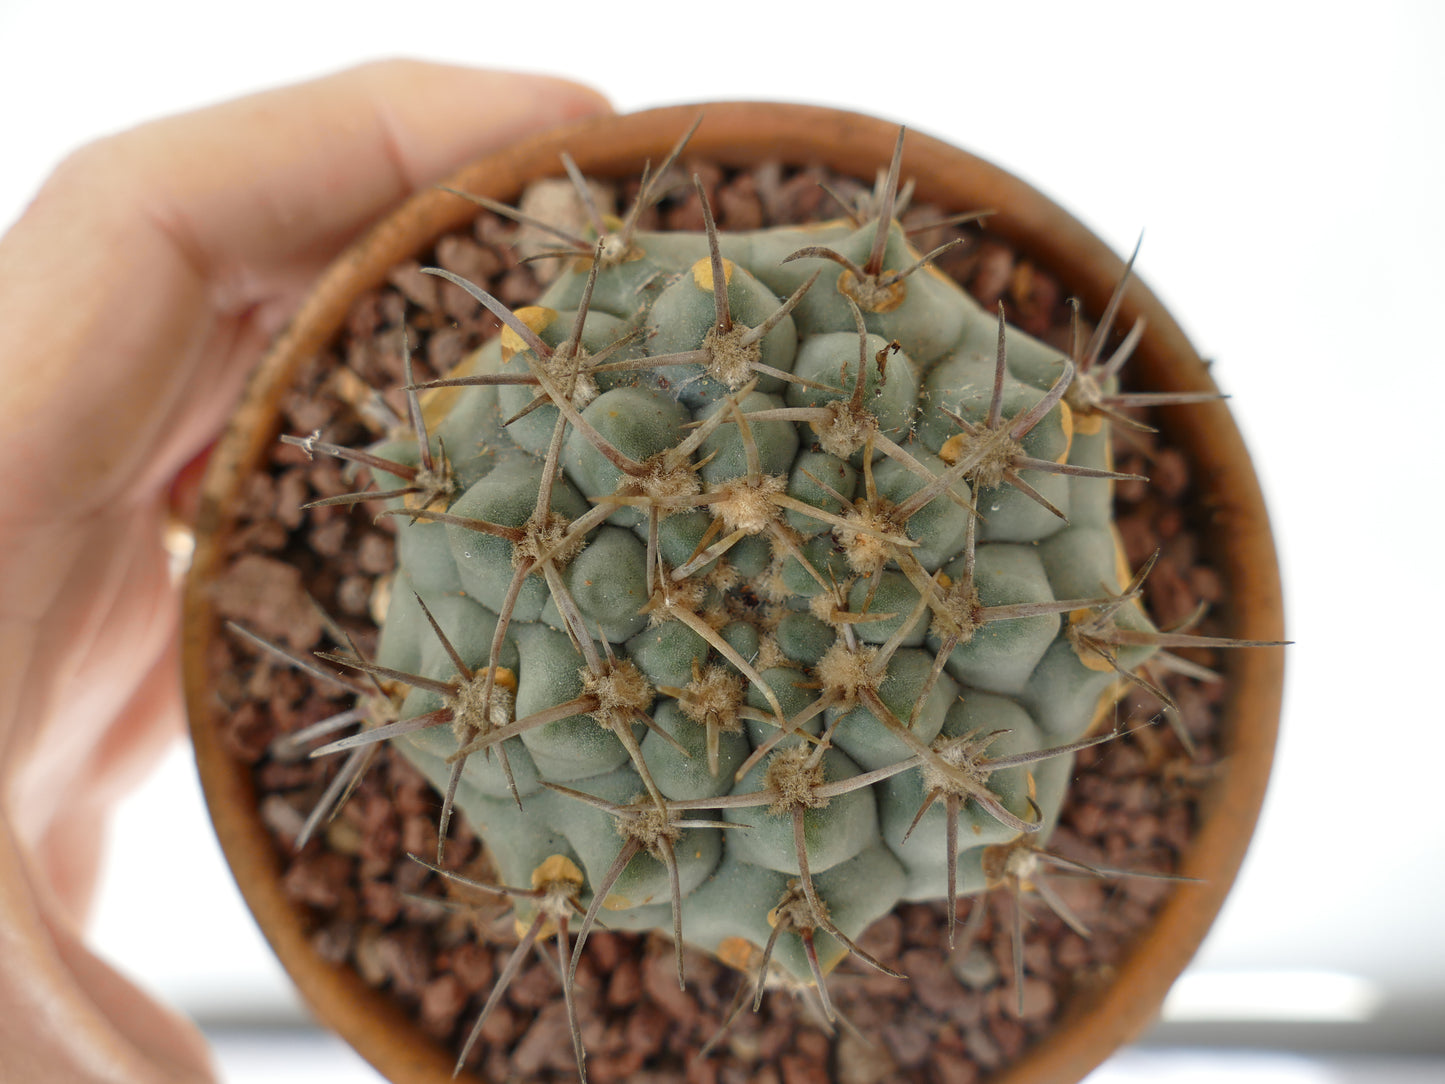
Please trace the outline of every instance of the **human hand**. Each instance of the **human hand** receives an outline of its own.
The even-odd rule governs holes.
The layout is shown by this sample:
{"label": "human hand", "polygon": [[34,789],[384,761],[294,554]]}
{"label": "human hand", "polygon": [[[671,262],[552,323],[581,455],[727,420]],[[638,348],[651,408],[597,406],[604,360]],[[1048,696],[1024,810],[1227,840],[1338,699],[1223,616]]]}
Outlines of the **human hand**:
{"label": "human hand", "polygon": [[89,145],[61,165],[0,245],[0,469],[5,477],[0,540],[0,1080],[166,1084],[213,1079],[208,1056],[193,1026],[151,1001],[86,949],[80,931],[93,887],[107,811],[179,731],[181,708],[175,644],[178,606],[161,537],[186,467],[208,446],[232,408],[248,373],[326,263],[387,208],[467,161],[538,128],[608,108],[594,92],[555,79],[388,61],[154,123]]}

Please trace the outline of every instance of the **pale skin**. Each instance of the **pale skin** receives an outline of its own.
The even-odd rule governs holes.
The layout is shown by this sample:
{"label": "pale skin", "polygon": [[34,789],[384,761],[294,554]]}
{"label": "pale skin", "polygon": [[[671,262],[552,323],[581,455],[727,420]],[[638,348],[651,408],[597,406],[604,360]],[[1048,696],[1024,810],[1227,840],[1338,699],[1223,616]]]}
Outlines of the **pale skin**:
{"label": "pale skin", "polygon": [[[0,1080],[167,1084],[215,1080],[209,1053],[194,1026],[142,993],[88,950],[83,934],[109,810],[183,730],[176,653],[178,602],[161,539],[166,521],[187,516],[198,460],[223,424],[253,366],[325,264],[389,207],[469,160],[545,126],[608,110],[595,92],[559,80],[407,62],[384,62],[143,126],[80,149],[59,167],[0,245],[0,596]],[[180,885],[156,885],[156,905],[187,918]]]}

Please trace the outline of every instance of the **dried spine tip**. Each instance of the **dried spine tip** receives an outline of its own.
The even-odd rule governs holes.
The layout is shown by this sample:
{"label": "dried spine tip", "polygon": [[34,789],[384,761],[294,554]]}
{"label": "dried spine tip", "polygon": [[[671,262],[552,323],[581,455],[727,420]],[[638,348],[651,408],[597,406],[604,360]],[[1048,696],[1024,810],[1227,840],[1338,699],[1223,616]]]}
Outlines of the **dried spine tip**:
{"label": "dried spine tip", "polygon": [[534,890],[542,894],[539,898],[539,905],[557,915],[568,914],[572,903],[585,882],[585,876],[575,862],[563,855],[555,854],[549,856],[531,872],[531,885]]}

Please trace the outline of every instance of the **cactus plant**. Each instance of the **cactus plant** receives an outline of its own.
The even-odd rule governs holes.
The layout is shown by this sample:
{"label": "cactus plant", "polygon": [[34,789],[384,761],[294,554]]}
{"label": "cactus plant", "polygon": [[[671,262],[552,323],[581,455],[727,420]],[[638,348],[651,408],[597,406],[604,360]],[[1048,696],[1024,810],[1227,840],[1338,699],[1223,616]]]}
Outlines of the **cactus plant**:
{"label": "cactus plant", "polygon": [[[370,467],[376,486],[325,503],[389,502],[399,554],[379,651],[324,655],[357,675],[359,731],[317,751],[351,756],[302,838],[332,810],[379,741],[392,741],[443,794],[443,826],[455,804],[484,838],[522,934],[513,967],[538,939],[554,935],[566,975],[603,912],[610,928],[659,930],[683,942],[711,951],[756,977],[807,992],[830,1017],[826,973],[847,955],[894,975],[856,943],[862,929],[903,900],[947,899],[951,933],[957,895],[1021,883],[1040,857],[1066,791],[1072,753],[1113,735],[1110,710],[1122,686],[1177,645],[1239,643],[1156,631],[1138,603],[1146,570],[1124,568],[1110,514],[1111,470],[1108,427],[1125,419],[1116,377],[1138,338],[1132,331],[1106,360],[1113,305],[1092,337],[1062,354],[983,310],[912,247],[897,221],[901,136],[892,164],[871,196],[834,224],[726,235],[640,232],[635,222],[668,173],[665,163],[621,222],[590,206],[586,236],[553,228],[563,269],[539,303],[513,312],[477,286],[438,270],[498,316],[504,330],[445,380],[408,384],[409,428],[378,447],[351,450],[298,434],[288,442]],[[471,1032],[473,1041],[504,986],[510,967]]]}

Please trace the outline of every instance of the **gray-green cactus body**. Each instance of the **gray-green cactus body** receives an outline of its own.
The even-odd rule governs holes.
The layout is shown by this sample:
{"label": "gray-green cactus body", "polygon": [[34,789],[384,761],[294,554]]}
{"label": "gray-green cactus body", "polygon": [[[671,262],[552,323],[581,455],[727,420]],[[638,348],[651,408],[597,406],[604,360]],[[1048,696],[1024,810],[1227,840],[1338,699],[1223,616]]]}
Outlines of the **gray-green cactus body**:
{"label": "gray-green cactus body", "polygon": [[[1084,736],[1118,685],[1119,671],[1147,658],[1145,646],[1108,646],[1108,628],[1148,629],[1136,602],[1108,603],[1124,591],[1105,480],[1022,469],[1026,488],[967,466],[992,422],[1005,428],[1041,403],[1068,367],[1062,355],[1010,329],[1003,385],[995,389],[998,318],[927,266],[869,293],[839,260],[793,253],[825,245],[861,268],[873,247],[874,228],[830,225],[722,237],[731,329],[720,328],[706,237],[637,234],[630,259],[598,271],[579,349],[564,357],[591,261],[566,269],[527,317],[551,359],[506,334],[463,363],[461,375],[514,374],[520,383],[447,389],[427,406],[438,456],[444,447],[459,477],[456,493],[431,505],[453,518],[401,517],[400,563],[378,663],[445,683],[493,671],[490,723],[419,730],[398,744],[441,789],[448,787],[459,743],[482,743],[465,758],[454,800],[487,840],[503,883],[527,887],[542,861],[561,854],[586,875],[582,906],[602,890],[608,926],[672,930],[669,861],[675,863],[684,938],[733,962],[757,959],[787,894],[805,877],[831,924],[850,939],[900,901],[946,897],[949,838],[956,840],[961,893],[983,889],[981,849],[1018,840],[1022,822],[1041,840],[1057,818],[1072,760],[1067,754],[990,772],[988,759],[1047,750]],[[1013,441],[1029,461],[1107,467],[1107,428],[1079,434],[1067,406],[1057,401]],[[611,885],[601,883],[628,842],[627,817],[650,810],[705,824],[650,838]],[[597,674],[635,665],[642,697],[612,711],[593,694]],[[799,928],[778,936],[772,962],[801,981],[811,981]],[[401,706],[403,719],[444,708],[443,694],[415,688]],[[542,508],[551,516],[553,549],[517,540]],[[882,266],[903,269],[918,259],[895,225]],[[747,341],[816,271],[819,276],[789,315]],[[825,968],[840,959],[844,947],[824,931],[815,942]],[[785,785],[782,758],[812,762],[812,775]],[[945,823],[949,796],[959,798],[955,833]],[[420,596],[452,650],[445,649],[416,599]],[[569,400],[560,411],[534,373]],[[969,796],[963,777],[987,789],[985,802]],[[512,728],[505,740],[487,744],[488,728]]]}

